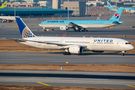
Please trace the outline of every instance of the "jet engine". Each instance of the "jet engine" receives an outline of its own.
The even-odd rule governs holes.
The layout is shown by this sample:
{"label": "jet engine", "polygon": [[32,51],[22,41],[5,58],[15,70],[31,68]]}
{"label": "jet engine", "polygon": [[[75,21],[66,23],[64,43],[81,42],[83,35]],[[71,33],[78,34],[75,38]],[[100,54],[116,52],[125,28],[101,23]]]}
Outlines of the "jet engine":
{"label": "jet engine", "polygon": [[77,54],[81,54],[83,51],[83,47],[75,45],[73,45],[69,47],[69,52],[72,53]]}
{"label": "jet engine", "polygon": [[68,30],[68,26],[64,25],[62,25],[61,27],[60,25],[60,30]]}

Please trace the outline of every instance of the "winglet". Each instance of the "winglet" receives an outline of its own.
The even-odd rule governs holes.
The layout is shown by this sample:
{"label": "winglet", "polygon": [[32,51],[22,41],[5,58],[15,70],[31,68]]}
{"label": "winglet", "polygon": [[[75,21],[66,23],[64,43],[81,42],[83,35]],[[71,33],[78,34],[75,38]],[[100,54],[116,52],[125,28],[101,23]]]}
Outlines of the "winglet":
{"label": "winglet", "polygon": [[21,18],[17,17],[14,18],[16,18],[16,22],[17,22],[20,32],[20,33],[22,37],[22,38],[35,37],[36,37],[32,32],[23,21]]}
{"label": "winglet", "polygon": [[118,9],[116,13],[115,11],[115,14],[109,19],[115,21],[119,21],[120,18],[122,13],[123,8],[122,7]]}

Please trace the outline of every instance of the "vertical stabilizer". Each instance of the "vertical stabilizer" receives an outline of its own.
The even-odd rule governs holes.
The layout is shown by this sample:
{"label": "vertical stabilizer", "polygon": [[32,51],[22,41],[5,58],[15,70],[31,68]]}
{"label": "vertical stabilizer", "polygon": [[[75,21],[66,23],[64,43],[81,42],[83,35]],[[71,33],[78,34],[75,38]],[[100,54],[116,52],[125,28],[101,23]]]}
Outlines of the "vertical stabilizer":
{"label": "vertical stabilizer", "polygon": [[5,1],[1,6],[0,8],[6,8],[7,1]]}
{"label": "vertical stabilizer", "polygon": [[107,1],[107,5],[109,9],[113,9],[112,5]]}
{"label": "vertical stabilizer", "polygon": [[119,21],[120,18],[122,13],[123,8],[120,8],[116,11],[118,12],[114,12],[116,13],[109,19],[115,21]]}
{"label": "vertical stabilizer", "polygon": [[18,25],[20,32],[20,33],[22,37],[22,38],[35,37],[35,36],[32,32],[22,20],[22,19],[18,17],[14,17],[16,18],[16,21]]}

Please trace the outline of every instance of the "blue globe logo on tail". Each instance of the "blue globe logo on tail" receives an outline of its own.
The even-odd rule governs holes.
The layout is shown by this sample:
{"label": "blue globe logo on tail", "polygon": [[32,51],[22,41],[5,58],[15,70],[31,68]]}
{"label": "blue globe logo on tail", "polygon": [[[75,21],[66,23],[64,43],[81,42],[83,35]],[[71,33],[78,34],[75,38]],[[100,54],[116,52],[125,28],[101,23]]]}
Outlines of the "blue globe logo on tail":
{"label": "blue globe logo on tail", "polygon": [[23,30],[22,34],[22,38],[35,37],[35,35],[30,31],[28,27],[25,27]]}
{"label": "blue globe logo on tail", "polygon": [[117,19],[119,18],[119,14],[117,12],[115,15],[116,20]]}
{"label": "blue globe logo on tail", "polygon": [[19,28],[22,38],[36,37],[32,32],[22,20],[22,19],[18,17],[14,17],[16,18],[17,25],[18,23]]}

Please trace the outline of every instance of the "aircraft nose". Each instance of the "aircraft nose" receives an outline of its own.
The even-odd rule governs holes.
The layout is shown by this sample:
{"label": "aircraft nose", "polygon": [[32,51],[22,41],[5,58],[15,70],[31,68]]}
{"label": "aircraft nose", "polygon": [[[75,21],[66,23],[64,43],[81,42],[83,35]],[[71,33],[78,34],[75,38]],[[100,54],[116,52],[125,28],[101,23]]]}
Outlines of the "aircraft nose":
{"label": "aircraft nose", "polygon": [[130,49],[133,50],[134,48],[134,46],[132,45],[130,45]]}

